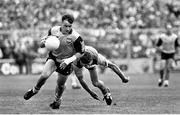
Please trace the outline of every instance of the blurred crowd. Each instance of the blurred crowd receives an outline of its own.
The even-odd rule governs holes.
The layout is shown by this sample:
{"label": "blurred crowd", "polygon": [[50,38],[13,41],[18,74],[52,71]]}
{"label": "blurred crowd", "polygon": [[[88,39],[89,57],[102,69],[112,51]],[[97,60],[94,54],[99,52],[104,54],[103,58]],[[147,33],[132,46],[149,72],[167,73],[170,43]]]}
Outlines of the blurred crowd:
{"label": "blurred crowd", "polygon": [[[176,3],[172,3],[172,0],[1,0],[0,5],[0,31],[24,29],[22,30],[31,29],[31,30],[36,29],[48,28],[61,22],[61,16],[67,12],[73,14],[76,20],[75,27],[81,30],[88,30],[85,32],[80,30],[80,32],[84,37],[87,44],[96,47],[98,50],[109,58],[125,58],[130,57],[132,58],[147,57],[154,51],[153,47],[155,39],[157,34],[150,30],[149,32],[137,31],[139,29],[159,28],[163,28],[165,23],[171,23],[175,28],[180,26],[179,18],[180,12],[180,7]],[[30,59],[34,59],[36,57],[44,57],[44,51],[38,48],[38,40],[40,36],[33,38],[30,36],[25,38],[19,37],[19,39],[14,40],[5,34],[1,33],[0,36],[0,58],[15,58],[18,64],[22,58],[22,61],[27,62],[27,60],[23,60],[24,56]]]}
{"label": "blurred crowd", "polygon": [[[179,27],[179,21],[178,19],[180,12],[178,12],[179,8],[178,6],[170,3],[173,0],[1,0],[0,5],[0,29],[26,29],[35,27],[36,28],[44,28],[49,27],[58,23],[61,21],[61,16],[65,13],[72,13],[77,21],[77,26],[81,26],[87,28],[91,28],[95,29],[99,28],[112,29],[123,29],[128,27],[133,28],[144,28],[161,27],[168,21],[173,22],[171,23]],[[169,1],[169,3],[166,2]]]}

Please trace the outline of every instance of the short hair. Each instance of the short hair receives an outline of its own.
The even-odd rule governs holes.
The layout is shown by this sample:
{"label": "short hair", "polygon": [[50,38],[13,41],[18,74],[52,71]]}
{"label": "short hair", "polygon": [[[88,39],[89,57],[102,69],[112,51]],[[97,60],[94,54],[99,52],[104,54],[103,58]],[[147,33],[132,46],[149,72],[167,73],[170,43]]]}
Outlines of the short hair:
{"label": "short hair", "polygon": [[168,29],[172,28],[172,25],[170,23],[166,23],[168,24],[165,24],[165,28]]}
{"label": "short hair", "polygon": [[89,64],[91,62],[92,58],[91,54],[89,52],[85,52],[81,58],[80,57],[80,61],[84,64]]}
{"label": "short hair", "polygon": [[70,14],[66,14],[62,16],[62,23],[65,19],[66,20],[71,24],[74,22],[74,18],[73,15]]}

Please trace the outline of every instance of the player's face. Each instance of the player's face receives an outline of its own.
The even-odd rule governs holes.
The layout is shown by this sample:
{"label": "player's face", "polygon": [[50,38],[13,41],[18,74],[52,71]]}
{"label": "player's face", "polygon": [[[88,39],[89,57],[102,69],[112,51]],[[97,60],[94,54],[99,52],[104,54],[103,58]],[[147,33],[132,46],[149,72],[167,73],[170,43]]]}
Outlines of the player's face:
{"label": "player's face", "polygon": [[61,30],[63,34],[69,34],[69,33],[72,29],[72,24],[71,24],[66,20],[65,19],[62,23]]}
{"label": "player's face", "polygon": [[171,25],[167,25],[166,28],[166,30],[167,34],[171,34],[172,33],[172,29]]}

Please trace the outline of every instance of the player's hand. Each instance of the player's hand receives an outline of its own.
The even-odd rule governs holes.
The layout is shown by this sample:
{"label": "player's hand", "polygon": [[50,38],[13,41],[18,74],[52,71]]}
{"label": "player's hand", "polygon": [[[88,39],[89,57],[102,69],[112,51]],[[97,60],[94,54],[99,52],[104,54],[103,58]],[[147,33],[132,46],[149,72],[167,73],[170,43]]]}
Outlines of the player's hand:
{"label": "player's hand", "polygon": [[45,47],[45,43],[47,38],[46,36],[42,38],[41,37],[40,47],[43,48]]}
{"label": "player's hand", "polygon": [[124,77],[126,78],[121,81],[124,83],[128,83],[130,79],[130,77],[126,76],[128,77]]}
{"label": "player's hand", "polygon": [[100,101],[100,99],[96,93],[92,92],[89,94],[95,99]]}
{"label": "player's hand", "polygon": [[60,69],[65,69],[67,65],[64,61],[60,64],[59,68],[60,66]]}

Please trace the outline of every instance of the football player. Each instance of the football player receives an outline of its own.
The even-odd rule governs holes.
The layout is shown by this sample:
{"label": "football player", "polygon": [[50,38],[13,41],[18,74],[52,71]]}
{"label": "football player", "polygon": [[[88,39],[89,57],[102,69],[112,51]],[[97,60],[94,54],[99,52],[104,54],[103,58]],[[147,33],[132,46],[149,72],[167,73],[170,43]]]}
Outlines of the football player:
{"label": "football player", "polygon": [[103,81],[99,80],[98,77],[96,69],[96,65],[98,65],[110,68],[120,77],[123,83],[127,83],[129,81],[129,77],[126,77],[122,72],[118,66],[107,59],[104,56],[99,53],[98,53],[96,49],[90,46],[85,46],[85,51],[83,55],[83,56],[78,59],[73,63],[75,67],[74,68],[75,73],[80,83],[84,89],[88,91],[88,87],[84,81],[83,79],[82,68],[83,67],[87,68],[90,74],[91,79],[92,83],[94,86],[99,88],[104,96],[104,100],[105,100],[107,105],[111,105],[112,101],[112,97],[109,88],[108,88],[104,85]]}
{"label": "football player", "polygon": [[[54,101],[50,104],[50,107],[53,109],[58,109],[61,103],[62,97],[65,87],[65,83],[67,79],[67,78],[71,73],[73,70],[72,66],[72,62],[81,56],[84,52],[84,41],[78,32],[75,31],[72,27],[74,21],[74,17],[72,15],[68,14],[62,16],[62,25],[60,26],[55,26],[51,28],[48,32],[48,36],[52,35],[58,37],[60,41],[60,45],[58,49],[49,52],[49,55],[44,66],[44,68],[40,76],[40,77],[34,87],[26,92],[24,96],[24,99],[27,100],[29,99],[36,94],[37,94],[40,89],[44,84],[49,77],[50,77],[53,72],[58,72],[57,87],[56,85],[55,93],[55,97]],[[45,41],[46,37],[44,37],[41,42],[40,47],[45,47]]]}
{"label": "football player", "polygon": [[160,88],[163,84],[165,88],[169,86],[170,69],[172,68],[172,64],[174,60],[174,56],[176,52],[177,47],[179,46],[178,39],[177,35],[172,32],[172,26],[170,24],[166,24],[166,27],[165,25],[166,32],[161,34],[158,40],[157,41],[156,45],[157,47],[157,52],[160,53],[161,58],[160,67],[160,76],[158,81],[158,85]]}

